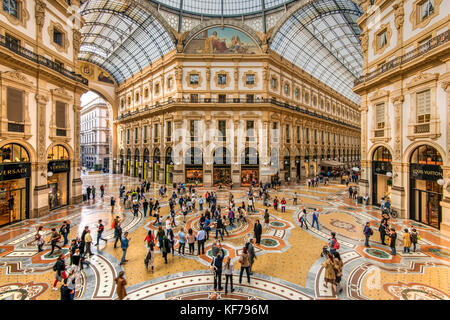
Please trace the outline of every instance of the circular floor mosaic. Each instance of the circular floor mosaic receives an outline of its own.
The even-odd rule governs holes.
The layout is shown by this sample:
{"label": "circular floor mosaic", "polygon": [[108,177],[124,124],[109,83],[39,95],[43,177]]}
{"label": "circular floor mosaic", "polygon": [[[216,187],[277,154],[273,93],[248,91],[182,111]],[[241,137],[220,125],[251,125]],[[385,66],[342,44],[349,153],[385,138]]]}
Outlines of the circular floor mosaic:
{"label": "circular floor mosaic", "polygon": [[263,238],[261,241],[261,245],[268,247],[276,247],[280,245],[280,244],[277,240],[270,238]]}
{"label": "circular floor mosaic", "polygon": [[370,256],[380,259],[384,259],[386,260],[391,259],[392,256],[384,251],[374,248],[364,248],[364,250],[363,251]]}

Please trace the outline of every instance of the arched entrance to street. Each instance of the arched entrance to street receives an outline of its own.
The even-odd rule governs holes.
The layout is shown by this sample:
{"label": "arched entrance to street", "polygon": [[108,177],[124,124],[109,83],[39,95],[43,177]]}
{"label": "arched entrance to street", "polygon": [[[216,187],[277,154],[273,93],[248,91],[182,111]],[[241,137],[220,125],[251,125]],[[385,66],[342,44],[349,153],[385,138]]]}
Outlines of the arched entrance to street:
{"label": "arched entrance to street", "polygon": [[220,147],[214,150],[213,159],[213,182],[214,186],[221,185],[229,185],[232,183],[231,176],[231,154],[227,148],[223,147]]}
{"label": "arched entrance to street", "polygon": [[374,152],[372,158],[372,203],[376,205],[380,205],[381,199],[384,197],[390,198],[390,194],[392,185],[392,157],[391,153],[387,148],[383,146],[379,146]]}

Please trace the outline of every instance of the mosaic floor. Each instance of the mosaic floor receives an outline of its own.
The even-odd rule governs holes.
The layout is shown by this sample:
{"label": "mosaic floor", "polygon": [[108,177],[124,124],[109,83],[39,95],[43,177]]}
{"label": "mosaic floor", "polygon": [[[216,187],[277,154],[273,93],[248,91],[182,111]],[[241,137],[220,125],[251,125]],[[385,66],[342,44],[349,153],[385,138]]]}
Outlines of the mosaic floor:
{"label": "mosaic floor", "polygon": [[[258,219],[263,222],[263,205],[258,201],[256,212],[248,217],[247,223],[239,223],[224,237],[223,248],[235,263],[234,280],[234,293],[219,292],[219,299],[346,299],[395,300],[450,299],[450,238],[441,235],[437,230],[410,220],[392,219],[400,240],[404,228],[413,226],[420,232],[419,251],[408,254],[402,254],[401,241],[397,241],[397,255],[392,256],[388,247],[381,245],[377,229],[381,217],[377,208],[357,204],[347,197],[344,186],[334,184],[310,189],[303,185],[282,188],[276,192],[271,191],[271,196],[286,197],[288,204],[285,214],[270,207],[271,227],[263,232],[261,244],[256,246],[256,256],[251,283],[247,283],[245,276],[239,285],[238,257],[247,238],[252,236],[253,224]],[[148,271],[144,265],[145,254],[144,239],[149,229],[156,229],[153,225],[154,218],[139,216],[135,217],[118,202],[113,215],[110,210],[109,202],[111,194],[118,197],[118,189],[122,182],[128,189],[137,185],[137,179],[118,175],[82,176],[84,186],[95,185],[98,191],[95,200],[54,211],[48,216],[38,219],[29,220],[0,228],[0,299],[15,300],[52,300],[61,298],[59,292],[52,289],[55,273],[52,269],[57,257],[55,253],[51,257],[49,245],[44,245],[44,252],[38,253],[34,240],[36,226],[42,225],[47,235],[52,227],[57,227],[65,220],[69,220],[72,226],[69,239],[75,238],[87,224],[90,228],[95,242],[97,220],[103,219],[106,231],[103,236],[109,240],[113,240],[112,219],[117,215],[121,216],[123,230],[129,232],[131,238],[127,258],[129,262],[120,267],[121,249],[114,249],[112,241],[102,242],[98,248],[94,248],[89,267],[84,268],[77,278],[76,287],[76,299],[85,300],[99,299],[108,300],[117,298],[115,285],[113,280],[122,269],[126,274],[128,299],[208,299],[213,292],[213,277],[208,267],[211,261],[211,247],[216,232],[210,232],[210,240],[205,244],[205,255],[168,255],[168,265],[164,263],[160,253],[156,251],[154,272]],[[324,286],[323,258],[319,256],[332,230],[336,233],[341,245],[340,251],[344,264],[342,283],[344,291],[337,295]],[[303,207],[309,211],[315,208],[320,212],[320,230],[311,227],[307,230],[300,228],[299,215]],[[177,213],[177,233],[181,226],[197,231],[200,212],[195,210],[187,215],[185,225],[181,214]],[[369,221],[374,230],[370,248],[364,247],[363,226]],[[162,206],[161,215],[167,215],[169,210],[166,198],[161,200],[154,189],[146,197],[158,198]],[[232,190],[237,205],[246,200],[246,189]],[[218,203],[226,206],[229,191],[218,191]],[[106,186],[104,199],[100,198],[99,187],[102,183]],[[298,205],[292,205],[292,196],[295,191],[299,197]],[[203,195],[206,188],[200,188]],[[62,251],[67,254],[67,246]]]}

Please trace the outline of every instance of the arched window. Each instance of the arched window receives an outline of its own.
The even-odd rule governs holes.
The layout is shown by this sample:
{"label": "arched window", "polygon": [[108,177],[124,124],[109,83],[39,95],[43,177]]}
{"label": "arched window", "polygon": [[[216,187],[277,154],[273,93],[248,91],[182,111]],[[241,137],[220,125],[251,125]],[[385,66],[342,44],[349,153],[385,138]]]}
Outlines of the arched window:
{"label": "arched window", "polygon": [[250,165],[258,165],[259,163],[258,153],[256,149],[255,148],[247,147],[243,152],[241,158],[241,164]]}
{"label": "arched window", "polygon": [[19,144],[11,143],[12,144],[7,144],[3,146],[0,150],[0,163],[13,162],[30,162],[29,155],[26,149],[20,145]]}
{"label": "arched window", "polygon": [[67,150],[64,146],[60,145],[54,145],[49,151],[47,156],[47,160],[69,160],[69,155]]}
{"label": "arched window", "polygon": [[188,165],[202,165],[203,163],[203,157],[201,149],[195,147],[191,147],[193,148],[188,149],[185,156],[185,164]]}
{"label": "arched window", "polygon": [[434,148],[430,146],[426,145],[422,145],[422,146],[417,147],[412,154],[410,159],[410,163],[424,164],[437,165],[443,165],[443,161],[442,157],[438,151]]}
{"label": "arched window", "polygon": [[153,160],[154,164],[156,162],[160,162],[161,160],[161,154],[159,148],[156,148],[154,151]]}
{"label": "arched window", "polygon": [[374,151],[372,159],[374,161],[379,161],[392,162],[392,156],[390,152],[386,147],[382,146],[380,146]]}
{"label": "arched window", "polygon": [[228,149],[223,147],[219,147],[214,151],[213,160],[215,165],[217,164],[221,165],[226,164],[228,165],[231,164],[231,155]]}
{"label": "arched window", "polygon": [[171,165],[173,165],[174,161],[173,154],[173,149],[169,147],[166,151],[165,158],[165,163]]}

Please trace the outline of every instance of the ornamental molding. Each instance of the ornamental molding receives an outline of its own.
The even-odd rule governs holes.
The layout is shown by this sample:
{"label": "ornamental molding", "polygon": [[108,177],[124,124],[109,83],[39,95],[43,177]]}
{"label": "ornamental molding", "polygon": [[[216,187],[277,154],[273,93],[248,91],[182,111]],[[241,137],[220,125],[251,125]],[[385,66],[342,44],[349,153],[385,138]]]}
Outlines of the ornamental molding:
{"label": "ornamental molding", "polygon": [[437,81],[439,78],[439,73],[423,73],[421,70],[410,82],[406,84],[406,87],[410,90],[415,87],[418,86],[422,85],[429,82]]}

